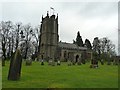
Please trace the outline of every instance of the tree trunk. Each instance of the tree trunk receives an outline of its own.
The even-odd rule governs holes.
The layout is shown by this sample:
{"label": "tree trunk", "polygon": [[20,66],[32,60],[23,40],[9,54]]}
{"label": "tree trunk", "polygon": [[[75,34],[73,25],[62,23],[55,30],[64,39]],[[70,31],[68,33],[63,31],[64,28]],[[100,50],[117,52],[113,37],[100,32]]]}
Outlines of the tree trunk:
{"label": "tree trunk", "polygon": [[27,59],[27,54],[28,48],[26,46],[25,55],[25,59]]}

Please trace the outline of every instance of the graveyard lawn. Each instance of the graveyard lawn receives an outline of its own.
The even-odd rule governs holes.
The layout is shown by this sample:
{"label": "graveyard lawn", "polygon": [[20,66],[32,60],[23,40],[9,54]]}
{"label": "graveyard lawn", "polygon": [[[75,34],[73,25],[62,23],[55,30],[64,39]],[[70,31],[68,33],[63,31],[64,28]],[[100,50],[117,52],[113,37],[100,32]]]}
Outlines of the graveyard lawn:
{"label": "graveyard lawn", "polygon": [[2,68],[2,87],[5,88],[118,88],[118,66],[110,65],[99,65],[99,68],[96,69],[90,68],[89,69],[90,63],[87,63],[84,65],[77,66],[79,65],[72,66],[68,66],[67,63],[63,63],[59,66],[49,66],[46,62],[42,67],[40,62],[32,62],[32,65],[30,66],[25,66],[25,62],[23,62],[22,66],[21,79],[18,81],[8,81],[7,79],[9,67],[9,62],[7,61],[5,66],[3,67]]}

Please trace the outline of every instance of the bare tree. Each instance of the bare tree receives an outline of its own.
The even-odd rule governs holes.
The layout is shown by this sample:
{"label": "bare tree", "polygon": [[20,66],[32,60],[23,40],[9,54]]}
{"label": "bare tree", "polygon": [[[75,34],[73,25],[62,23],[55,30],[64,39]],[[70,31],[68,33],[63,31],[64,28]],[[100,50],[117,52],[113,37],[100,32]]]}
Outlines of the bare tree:
{"label": "bare tree", "polygon": [[111,55],[115,55],[115,46],[112,42],[111,40],[106,37],[102,38],[100,40],[100,49],[101,53],[107,53],[108,54],[109,53]]}
{"label": "bare tree", "polygon": [[[10,41],[9,37],[10,31],[11,30],[13,25],[11,21],[7,21],[7,22],[2,21],[0,24],[0,28],[1,26],[0,31],[0,35],[1,39],[2,49],[4,59],[6,59],[6,55],[7,47],[8,42],[10,42],[9,39]],[[9,46],[9,48],[10,48],[10,47]]]}
{"label": "bare tree", "polygon": [[10,58],[12,56],[13,52],[17,50],[18,47],[21,43],[21,46],[23,53],[24,56],[22,56],[26,59],[28,56],[29,52],[33,54],[34,53],[38,53],[39,51],[39,40],[40,42],[39,38],[40,34],[39,33],[39,27],[36,27],[33,29],[30,24],[25,25],[23,26],[21,22],[16,23],[15,25],[10,21],[5,21],[7,22],[2,21],[1,23],[0,21],[0,39],[2,51],[2,55],[4,58],[5,60],[8,56]]}
{"label": "bare tree", "polygon": [[32,35],[34,39],[33,44],[35,47],[35,54],[38,54],[39,52],[40,40],[40,30],[39,26],[36,26],[33,30]]}
{"label": "bare tree", "polygon": [[20,40],[20,32],[22,29],[22,24],[23,23],[20,22],[16,23],[15,28],[15,33],[16,37],[15,35],[16,39],[15,50],[17,50]]}
{"label": "bare tree", "polygon": [[[22,29],[20,33],[21,35],[23,44],[24,42],[25,49],[22,49],[22,53],[24,53],[24,56],[22,56],[26,59],[28,56],[28,51],[30,47],[29,46],[30,41],[31,43],[33,29],[32,28],[30,24],[28,24],[24,26],[23,31]],[[21,46],[21,48],[22,48],[22,47]]]}

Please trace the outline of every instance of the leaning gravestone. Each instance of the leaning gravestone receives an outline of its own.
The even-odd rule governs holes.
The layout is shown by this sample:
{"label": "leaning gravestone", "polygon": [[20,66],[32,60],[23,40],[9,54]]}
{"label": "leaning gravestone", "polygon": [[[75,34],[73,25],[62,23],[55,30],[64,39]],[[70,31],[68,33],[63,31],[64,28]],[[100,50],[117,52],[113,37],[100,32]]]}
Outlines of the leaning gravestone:
{"label": "leaning gravestone", "polygon": [[22,58],[21,53],[19,49],[17,49],[12,59],[11,59],[9,71],[8,78],[8,80],[19,80],[20,78],[21,70],[22,62]]}

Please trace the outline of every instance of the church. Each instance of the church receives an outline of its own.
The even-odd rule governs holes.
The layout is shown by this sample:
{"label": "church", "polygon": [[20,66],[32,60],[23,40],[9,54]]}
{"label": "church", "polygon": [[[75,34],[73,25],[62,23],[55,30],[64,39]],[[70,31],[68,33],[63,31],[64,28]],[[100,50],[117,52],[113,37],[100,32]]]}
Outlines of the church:
{"label": "church", "polygon": [[86,59],[91,59],[92,54],[91,51],[90,51],[85,47],[80,47],[76,45],[77,44],[63,42],[59,41],[59,37],[58,28],[59,27],[58,20],[58,15],[54,15],[54,14],[50,16],[49,17],[49,13],[47,11],[47,16],[43,17],[42,15],[42,18],[40,30],[40,55],[39,57],[46,61],[50,59],[55,60],[53,61],[57,60],[64,61],[68,61],[68,60],[77,62],[80,58],[85,60]]}

